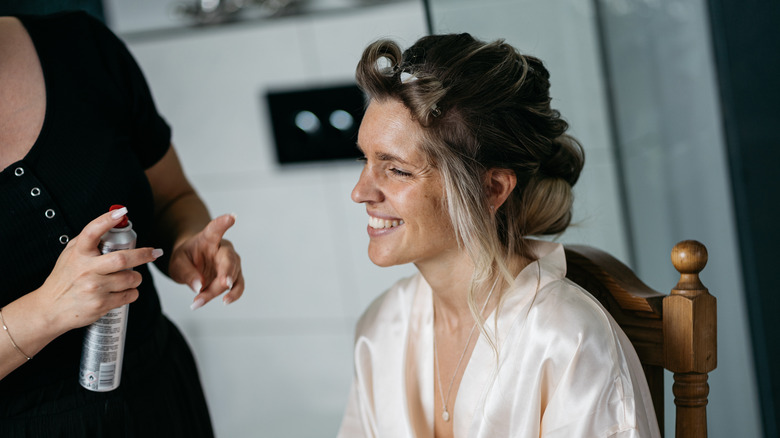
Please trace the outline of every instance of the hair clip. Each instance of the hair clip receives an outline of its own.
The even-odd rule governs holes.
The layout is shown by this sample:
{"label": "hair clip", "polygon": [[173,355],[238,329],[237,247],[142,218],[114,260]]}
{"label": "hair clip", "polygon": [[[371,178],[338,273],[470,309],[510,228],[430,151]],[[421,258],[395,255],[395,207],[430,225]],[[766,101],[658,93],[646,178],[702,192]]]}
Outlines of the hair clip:
{"label": "hair clip", "polygon": [[404,71],[400,73],[400,80],[402,84],[404,84],[416,81],[418,79],[414,74]]}
{"label": "hair clip", "polygon": [[434,117],[439,117],[441,114],[441,109],[435,104],[434,104],[431,110],[431,115]]}

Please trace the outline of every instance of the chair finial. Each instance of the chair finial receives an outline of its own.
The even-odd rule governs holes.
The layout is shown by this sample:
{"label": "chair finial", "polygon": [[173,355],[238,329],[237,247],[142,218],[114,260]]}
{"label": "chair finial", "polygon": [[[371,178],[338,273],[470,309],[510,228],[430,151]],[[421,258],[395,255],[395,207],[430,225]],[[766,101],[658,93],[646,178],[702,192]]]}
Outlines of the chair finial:
{"label": "chair finial", "polygon": [[674,247],[671,256],[674,267],[682,274],[697,274],[703,270],[708,260],[708,255],[706,247],[701,243],[695,240],[687,240],[677,243]]}
{"label": "chair finial", "polygon": [[708,255],[706,247],[700,242],[693,240],[686,240],[680,242],[675,245],[672,251],[671,256],[672,263],[677,271],[681,274],[680,279],[673,292],[684,293],[696,293],[708,290],[701,282],[698,274],[703,270],[707,263],[708,259]]}

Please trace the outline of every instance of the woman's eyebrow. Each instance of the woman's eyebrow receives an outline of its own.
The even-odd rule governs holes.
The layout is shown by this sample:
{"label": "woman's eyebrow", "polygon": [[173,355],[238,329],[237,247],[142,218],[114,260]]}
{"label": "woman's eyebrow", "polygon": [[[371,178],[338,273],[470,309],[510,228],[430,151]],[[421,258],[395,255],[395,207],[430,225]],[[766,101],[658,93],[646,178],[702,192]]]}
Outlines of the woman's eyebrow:
{"label": "woman's eyebrow", "polygon": [[[395,161],[405,165],[410,165],[411,163],[407,160],[404,159],[397,155],[382,151],[374,153],[375,158],[380,161]],[[365,152],[359,143],[360,142],[356,142],[355,144],[358,150],[365,155]]]}
{"label": "woman's eyebrow", "polygon": [[405,165],[409,165],[410,163],[402,158],[396,155],[391,154],[386,152],[379,152],[375,153],[376,158],[381,161],[395,161]]}

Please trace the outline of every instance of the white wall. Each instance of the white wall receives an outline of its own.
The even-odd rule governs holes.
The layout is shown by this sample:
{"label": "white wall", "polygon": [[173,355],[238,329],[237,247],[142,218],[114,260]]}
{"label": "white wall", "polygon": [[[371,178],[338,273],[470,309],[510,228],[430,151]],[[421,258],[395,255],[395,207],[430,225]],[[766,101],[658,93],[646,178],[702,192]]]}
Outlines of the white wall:
{"label": "white wall", "polygon": [[[336,434],[352,373],[351,351],[354,322],[370,301],[396,279],[413,272],[412,266],[381,269],[372,265],[366,255],[365,211],[348,197],[361,167],[349,162],[283,167],[275,163],[268,113],[261,94],[268,88],[297,87],[350,80],[363,47],[378,37],[394,37],[404,48],[426,33],[421,2],[411,1],[321,15],[303,16],[209,28],[184,29],[168,32],[137,32],[146,28],[167,27],[171,22],[152,17],[147,20],[136,8],[147,7],[157,15],[161,4],[145,0],[130,7],[127,0],[111,0],[107,9],[113,27],[123,36],[147,76],[160,111],[174,128],[174,143],[189,176],[214,214],[237,212],[238,223],[228,234],[242,256],[247,286],[244,298],[227,307],[215,302],[191,313],[192,293],[156,274],[164,310],[183,330],[198,360],[216,431],[219,437],[322,437]],[[552,73],[554,106],[560,109],[587,150],[587,166],[576,188],[575,220],[578,224],[561,239],[596,245],[626,260],[627,249],[608,132],[606,106],[589,9],[552,6],[539,0],[530,14],[504,14],[501,7],[479,4],[474,14],[493,7],[499,19],[494,31],[473,32],[484,39],[500,37],[545,60]],[[469,20],[464,18],[455,30],[468,30]]]}

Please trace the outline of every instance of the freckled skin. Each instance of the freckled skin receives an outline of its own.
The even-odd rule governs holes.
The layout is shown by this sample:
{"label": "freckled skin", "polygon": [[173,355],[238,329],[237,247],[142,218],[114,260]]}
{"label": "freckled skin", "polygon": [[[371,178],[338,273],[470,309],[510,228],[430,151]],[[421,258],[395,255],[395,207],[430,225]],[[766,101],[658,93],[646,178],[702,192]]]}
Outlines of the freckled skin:
{"label": "freckled skin", "polygon": [[462,256],[458,250],[453,227],[444,208],[444,189],[440,172],[427,164],[427,160],[420,149],[422,127],[412,119],[409,111],[400,101],[389,100],[384,102],[372,101],[366,111],[358,135],[358,143],[365,156],[366,164],[352,193],[353,201],[365,204],[369,215],[390,220],[404,220],[404,225],[383,230],[369,229],[370,242],[368,252],[373,263],[383,267],[411,263],[419,266],[433,264],[450,264]]}

